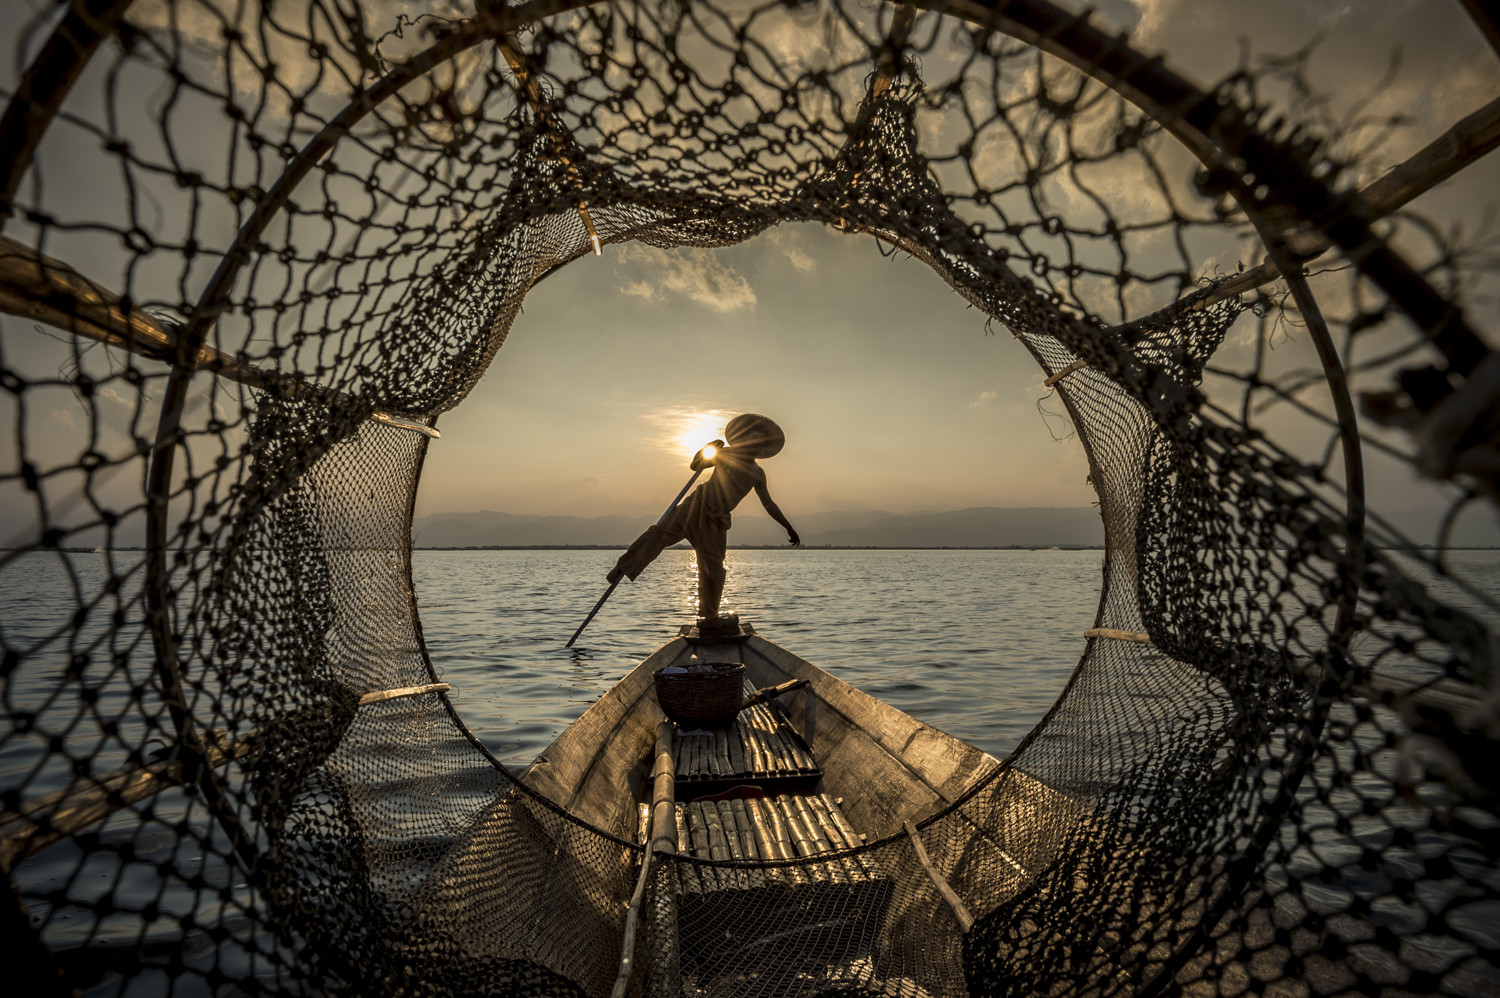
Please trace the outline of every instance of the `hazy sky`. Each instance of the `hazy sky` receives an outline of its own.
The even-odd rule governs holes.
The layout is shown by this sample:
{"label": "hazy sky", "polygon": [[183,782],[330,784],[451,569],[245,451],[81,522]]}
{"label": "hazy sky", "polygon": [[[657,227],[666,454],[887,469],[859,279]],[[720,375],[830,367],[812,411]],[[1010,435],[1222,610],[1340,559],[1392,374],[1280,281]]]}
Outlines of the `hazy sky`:
{"label": "hazy sky", "polygon": [[[1065,421],[1038,412],[1042,377],[1034,362],[1002,326],[986,336],[984,320],[925,266],[906,257],[882,258],[873,240],[802,224],[782,227],[744,245],[715,251],[617,247],[575,263],[534,289],[488,376],[462,406],[442,418],[443,437],[429,452],[417,513],[481,509],[584,515],[647,513],[665,505],[686,476],[686,457],[735,411],[760,411],[780,420],[789,434],[787,450],[766,465],[773,493],[789,513],[865,507],[904,511],[972,506],[1085,505],[1095,500],[1080,447]],[[1394,164],[1500,91],[1500,65],[1454,3],[1432,0],[1213,2],[1205,0],[1115,0],[1101,5],[1104,18],[1129,29],[1143,49],[1169,52],[1171,64],[1206,83],[1235,66],[1245,39],[1255,55],[1289,53],[1324,35],[1311,64],[1314,83],[1347,97],[1370,92],[1400,50],[1401,72],[1374,107],[1410,114],[1412,122],[1373,156]],[[1500,189],[1500,172],[1492,162],[1426,197],[1417,207],[1441,219],[1475,223]],[[1370,489],[1381,507],[1398,510],[1436,501],[1436,493],[1413,482],[1408,471],[1373,457]],[[1306,347],[1295,340],[1282,346],[1289,356]]]}
{"label": "hazy sky", "polygon": [[[973,506],[1081,506],[1094,502],[1083,453],[1055,398],[1048,400],[1037,365],[1002,326],[992,328],[927,267],[906,257],[883,257],[874,241],[810,225],[784,225],[744,245],[718,250],[659,250],[639,244],[607,247],[602,258],[584,257],[534,288],[488,375],[458,409],[444,415],[427,460],[416,514],[484,509],[538,514],[641,514],[659,511],[687,478],[686,458],[735,412],[758,410],[779,420],[788,433],[787,449],[766,464],[772,491],[789,515],[837,509],[941,510]],[[1500,63],[1451,0],[1102,0],[1101,19],[1130,30],[1138,47],[1167,54],[1168,64],[1207,85],[1234,68],[1246,47],[1253,57],[1288,54],[1322,37],[1309,65],[1314,87],[1337,95],[1333,113],[1376,88],[1399,52],[1400,71],[1366,111],[1407,115],[1407,124],[1366,155],[1376,164],[1393,165],[1500,92]],[[111,189],[73,177],[99,164],[96,139],[59,127],[50,155],[51,199],[67,216],[99,215]],[[1481,229],[1500,198],[1500,157],[1493,156],[1414,204],[1441,225]],[[1370,456],[1371,493],[1377,508],[1400,510],[1440,501],[1437,490],[1415,483],[1407,468]],[[59,387],[56,403],[37,393],[33,421],[39,449],[76,454],[76,403]],[[113,287],[123,258],[115,241],[53,231],[55,251]],[[7,358],[27,357],[38,372],[55,371],[68,352],[64,345],[35,336],[29,322],[4,321]],[[1482,294],[1471,298],[1471,320],[1492,334],[1500,323],[1498,301]],[[1296,330],[1277,346],[1282,367],[1316,364]],[[1275,419],[1285,446],[1315,454],[1324,438]],[[1239,328],[1217,358],[1227,366],[1244,366],[1249,334]],[[0,0],[12,24],[40,0]],[[1202,265],[1233,269],[1240,259],[1220,254]],[[1304,400],[1326,407],[1315,385]],[[1192,175],[1184,157],[1177,182]]]}

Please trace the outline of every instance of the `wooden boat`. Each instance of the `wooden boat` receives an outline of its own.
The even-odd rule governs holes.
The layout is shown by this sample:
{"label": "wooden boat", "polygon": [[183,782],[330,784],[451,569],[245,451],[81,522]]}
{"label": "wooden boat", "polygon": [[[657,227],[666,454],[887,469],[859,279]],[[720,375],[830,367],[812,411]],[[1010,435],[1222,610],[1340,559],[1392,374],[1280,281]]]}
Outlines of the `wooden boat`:
{"label": "wooden boat", "polygon": [[[725,739],[738,738],[742,755],[755,742],[775,756],[770,771],[754,766],[730,773],[715,760],[687,775],[678,769],[679,802],[722,792],[736,784],[755,783],[771,794],[822,795],[842,800],[842,815],[868,842],[887,837],[953,803],[1000,764],[996,758],[861,691],[759,635],[745,623],[741,635],[730,639],[699,638],[692,628],[650,655],[591,706],[526,771],[521,780],[576,817],[628,839],[638,838],[640,805],[651,803],[651,773],[658,725],[666,719],[654,696],[653,674],[663,668],[704,663],[743,663],[749,685],[762,688],[805,679],[808,685],[741,715]],[[695,741],[709,736],[677,737],[674,760]]]}
{"label": "wooden boat", "polygon": [[[700,993],[739,993],[769,966],[795,959],[799,939],[825,962],[815,973],[869,986],[874,954],[910,933],[912,924],[952,926],[936,959],[958,972],[962,938],[974,920],[947,881],[967,856],[999,857],[1015,890],[1051,850],[1045,841],[1002,843],[978,827],[946,838],[936,865],[929,859],[916,825],[953,805],[1001,766],[998,759],[849,685],[742,625],[741,633],[727,638],[701,637],[690,627],[639,664],[567,729],[524,773],[522,781],[575,818],[634,842],[701,861],[672,864],[671,884],[643,918],[670,919],[671,932],[648,932],[655,941],[632,972],[630,956],[647,873],[642,870],[624,935],[616,995],[641,986],[631,973],[660,981],[665,964],[669,992],[691,979]],[[704,663],[744,664],[747,691],[804,679],[806,685],[740,713],[732,728],[718,732],[684,732],[667,721],[654,693],[653,675],[662,668]],[[1042,794],[1067,809],[1059,794],[1020,773],[1010,773],[1005,792],[1027,808]],[[670,798],[665,845],[650,812],[664,788]],[[600,978],[598,968],[555,968],[579,980]],[[876,993],[925,994],[884,981]],[[858,850],[883,839],[902,843],[897,849]],[[649,862],[640,854],[630,855],[632,871]]]}

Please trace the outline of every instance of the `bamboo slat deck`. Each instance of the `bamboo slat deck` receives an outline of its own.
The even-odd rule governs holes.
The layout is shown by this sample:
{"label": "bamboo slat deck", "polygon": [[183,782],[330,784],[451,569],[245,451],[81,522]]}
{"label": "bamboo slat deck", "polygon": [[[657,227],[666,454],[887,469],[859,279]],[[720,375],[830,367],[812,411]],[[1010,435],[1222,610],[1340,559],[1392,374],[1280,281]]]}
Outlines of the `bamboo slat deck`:
{"label": "bamboo slat deck", "polygon": [[[720,781],[757,782],[793,779],[805,782],[822,776],[821,770],[802,740],[775,709],[764,704],[757,704],[741,712],[731,728],[709,732],[683,732],[680,728],[674,740],[673,751],[680,797],[700,796],[694,785]],[[755,691],[747,686],[747,695]]]}
{"label": "bamboo slat deck", "polygon": [[[826,794],[792,794],[757,799],[676,803],[678,853],[700,859],[743,861],[787,860],[839,853],[862,844],[862,839],[848,823],[835,799]],[[854,884],[886,879],[875,860],[867,854],[834,858],[805,868],[778,868],[748,871],[731,868],[683,868],[679,888],[685,893],[751,889],[773,883],[795,886],[812,883]],[[645,805],[641,805],[638,839],[644,846],[651,835]]]}

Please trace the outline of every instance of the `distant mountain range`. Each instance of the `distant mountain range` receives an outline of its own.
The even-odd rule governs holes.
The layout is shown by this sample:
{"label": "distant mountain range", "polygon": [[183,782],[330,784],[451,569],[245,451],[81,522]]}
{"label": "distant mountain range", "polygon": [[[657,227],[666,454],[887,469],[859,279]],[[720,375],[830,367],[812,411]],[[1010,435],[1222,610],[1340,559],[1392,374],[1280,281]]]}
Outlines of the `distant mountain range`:
{"label": "distant mountain range", "polygon": [[[802,515],[792,519],[806,545],[817,546],[864,547],[1101,547],[1105,537],[1097,508],[1010,508],[978,507],[963,510],[900,515],[884,511],[838,511]],[[440,513],[421,518],[413,526],[414,545],[421,548],[453,547],[581,545],[626,545],[657,518],[533,516],[484,511],[475,513]],[[730,545],[781,546],[788,542],[784,530],[766,515],[736,513],[729,537]]]}
{"label": "distant mountain range", "polygon": [[[824,512],[794,516],[793,521],[806,545],[842,547],[1091,547],[1104,545],[1103,525],[1096,507],[975,507],[956,511],[898,514],[877,510]],[[418,519],[413,526],[413,542],[418,548],[626,545],[657,518],[616,516],[594,517],[544,516],[482,511],[471,513],[437,513]],[[786,534],[773,520],[758,511],[736,515],[729,536],[730,545],[785,546]],[[1461,519],[1449,543],[1461,547],[1500,547],[1500,524],[1492,511],[1471,508]],[[1447,506],[1434,505],[1385,516],[1391,522],[1417,544],[1432,544]]]}
{"label": "distant mountain range", "polygon": [[[900,515],[885,511],[838,511],[796,515],[792,520],[807,545],[851,547],[1090,547],[1104,544],[1102,525],[1096,507],[979,508]],[[418,519],[413,526],[413,543],[420,548],[589,546],[625,546],[656,519],[651,516],[570,517],[529,515],[484,511],[469,513],[437,513]],[[1500,548],[1500,520],[1492,509],[1475,502],[1460,517],[1449,542],[1456,547]],[[784,546],[786,533],[757,508],[754,513],[735,514],[729,544],[749,546]],[[1436,504],[1383,516],[1416,544],[1433,545],[1447,506]],[[35,527],[19,510],[0,507],[0,549],[30,536]],[[115,535],[117,548],[140,547],[144,542],[143,516],[135,515],[123,522]],[[105,542],[102,530],[95,529],[70,536],[64,543],[69,547],[91,548]]]}

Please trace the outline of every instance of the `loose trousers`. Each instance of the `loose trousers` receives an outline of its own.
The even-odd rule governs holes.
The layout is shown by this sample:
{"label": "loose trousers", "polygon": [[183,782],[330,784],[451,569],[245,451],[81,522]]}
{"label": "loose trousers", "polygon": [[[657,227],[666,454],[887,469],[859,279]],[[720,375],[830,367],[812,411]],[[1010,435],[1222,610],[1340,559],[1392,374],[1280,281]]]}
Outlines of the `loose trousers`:
{"label": "loose trousers", "polygon": [[726,578],[724,563],[727,547],[727,533],[731,524],[730,514],[713,508],[702,501],[701,492],[694,492],[665,522],[648,528],[617,561],[617,566],[633,581],[668,547],[684,539],[688,540],[696,552],[699,575],[698,602],[699,615],[706,618],[717,616]]}

